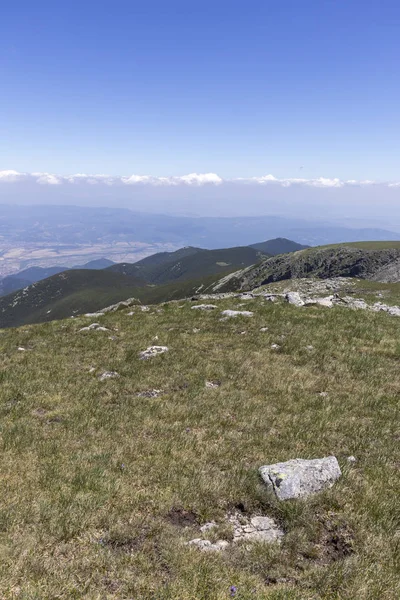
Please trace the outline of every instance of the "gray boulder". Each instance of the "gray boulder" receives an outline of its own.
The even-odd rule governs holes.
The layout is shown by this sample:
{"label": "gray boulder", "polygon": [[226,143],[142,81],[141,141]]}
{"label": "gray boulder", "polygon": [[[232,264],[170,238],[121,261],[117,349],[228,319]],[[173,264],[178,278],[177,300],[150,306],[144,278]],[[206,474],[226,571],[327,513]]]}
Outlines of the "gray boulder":
{"label": "gray boulder", "polygon": [[283,500],[306,497],[332,486],[335,481],[341,476],[341,471],[337,459],[333,456],[311,460],[297,459],[290,460],[286,462],[263,466],[259,470],[261,476],[267,487],[275,493],[278,499]]}
{"label": "gray boulder", "polygon": [[285,297],[288,303],[297,306],[304,306],[305,303],[298,292],[288,292]]}

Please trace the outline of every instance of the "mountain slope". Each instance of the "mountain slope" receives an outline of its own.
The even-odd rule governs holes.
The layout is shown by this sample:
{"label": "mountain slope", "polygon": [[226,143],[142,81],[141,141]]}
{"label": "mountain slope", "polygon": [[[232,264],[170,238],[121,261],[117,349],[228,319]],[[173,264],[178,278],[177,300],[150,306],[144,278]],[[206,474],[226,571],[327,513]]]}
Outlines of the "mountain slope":
{"label": "mountain slope", "polygon": [[[8,600],[101,600],[226,600],[235,596],[235,600],[393,600],[400,597],[398,530],[398,503],[400,494],[398,420],[400,319],[381,313],[315,306],[305,309],[259,297],[245,301],[253,316],[221,320],[222,310],[243,310],[241,298],[214,299],[214,311],[192,310],[193,302],[179,302],[150,308],[147,312],[131,308],[94,319],[85,317],[2,331],[0,337],[1,493],[1,595]],[[330,489],[302,500],[278,501],[265,487],[258,473],[259,466],[301,458],[318,458],[335,454],[343,474]],[[280,544],[234,543],[229,517],[234,511],[245,524],[253,515],[274,518],[284,533]],[[186,543],[195,538],[222,539],[229,544],[226,550],[205,553]],[[168,352],[149,360],[140,360],[139,353],[154,343],[168,347]],[[97,320],[109,331],[79,331]],[[214,521],[214,529],[201,526]],[[102,379],[105,371],[115,376]]]}
{"label": "mountain slope", "polygon": [[139,279],[101,270],[69,270],[35,283],[10,295],[0,298],[0,328],[13,326],[62,318],[88,311],[94,311],[107,305],[135,295],[136,290],[145,284]]}
{"label": "mountain slope", "polygon": [[378,281],[395,282],[400,281],[400,242],[367,242],[324,247],[311,248],[293,253],[269,258],[259,264],[233,275],[226,284],[221,286],[220,291],[227,289],[251,289],[255,287],[277,281],[294,278],[312,277],[327,278],[340,276],[345,277],[355,277]]}

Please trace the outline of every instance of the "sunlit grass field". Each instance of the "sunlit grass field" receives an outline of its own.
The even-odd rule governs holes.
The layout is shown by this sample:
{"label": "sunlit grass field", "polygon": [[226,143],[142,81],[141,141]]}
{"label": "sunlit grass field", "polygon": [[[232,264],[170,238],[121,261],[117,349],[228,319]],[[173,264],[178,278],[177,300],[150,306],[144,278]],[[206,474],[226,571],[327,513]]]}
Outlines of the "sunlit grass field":
{"label": "sunlit grass field", "polygon": [[[266,302],[261,298],[244,302],[234,298],[215,301],[219,308],[209,312],[191,310],[192,302],[183,301],[151,307],[147,313],[134,308],[97,318],[109,331],[78,332],[94,319],[80,318],[0,331],[0,441],[1,445],[0,544],[0,599],[31,599],[222,600],[230,597],[232,585],[239,600],[394,599],[400,597],[399,468],[400,318],[343,308],[297,307]],[[332,488],[308,500],[280,503],[266,493],[257,471],[260,465],[297,458],[316,458],[334,454],[344,474]],[[282,545],[234,544],[226,552],[204,553],[184,543],[199,536],[199,526],[212,519],[223,525],[225,515],[233,510],[273,517],[286,532]],[[139,352],[153,344],[169,346],[169,352],[147,361],[139,361]],[[221,310],[240,307],[254,312],[254,316],[219,321]],[[105,371],[116,371],[119,377],[102,381],[97,377]],[[151,389],[163,390],[158,398],[137,396]],[[219,388],[206,389],[205,381],[219,381]],[[225,526],[224,536],[229,540],[231,533]],[[346,461],[351,454],[357,462]]]}

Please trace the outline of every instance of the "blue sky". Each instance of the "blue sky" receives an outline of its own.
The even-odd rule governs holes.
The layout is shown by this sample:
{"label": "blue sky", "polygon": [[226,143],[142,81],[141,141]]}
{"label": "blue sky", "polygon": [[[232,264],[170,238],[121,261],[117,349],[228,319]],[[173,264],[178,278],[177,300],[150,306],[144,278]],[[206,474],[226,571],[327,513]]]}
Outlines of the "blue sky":
{"label": "blue sky", "polygon": [[65,1],[21,1],[3,3],[0,24],[0,170],[65,174],[80,173],[123,175],[177,176],[189,173],[215,173],[222,178],[262,176],[271,173],[278,178],[330,178],[384,181],[400,180],[400,4],[393,0],[350,0],[212,1]]}

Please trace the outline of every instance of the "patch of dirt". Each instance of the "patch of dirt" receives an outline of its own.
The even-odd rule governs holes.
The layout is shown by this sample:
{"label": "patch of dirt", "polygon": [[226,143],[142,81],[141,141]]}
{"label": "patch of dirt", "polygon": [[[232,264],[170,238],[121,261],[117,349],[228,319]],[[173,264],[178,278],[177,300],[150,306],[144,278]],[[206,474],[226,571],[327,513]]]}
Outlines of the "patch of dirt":
{"label": "patch of dirt", "polygon": [[322,526],[322,530],[320,539],[318,545],[320,552],[320,558],[316,561],[325,564],[340,560],[354,553],[354,542],[355,536],[353,530],[343,517],[331,512],[319,519]]}
{"label": "patch of dirt", "polygon": [[117,551],[128,553],[137,552],[141,551],[144,543],[146,539],[146,531],[144,531],[138,535],[134,537],[128,536],[120,536],[116,537],[112,536],[103,538],[102,537],[99,543],[103,546],[111,549]]}
{"label": "patch of dirt", "polygon": [[173,525],[179,527],[189,527],[193,526],[198,525],[198,518],[196,514],[192,511],[188,511],[182,508],[174,507],[167,513],[167,520]]}

